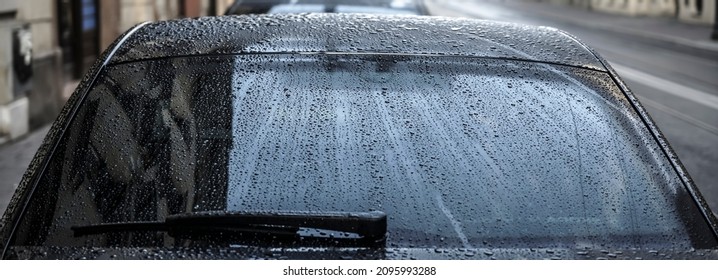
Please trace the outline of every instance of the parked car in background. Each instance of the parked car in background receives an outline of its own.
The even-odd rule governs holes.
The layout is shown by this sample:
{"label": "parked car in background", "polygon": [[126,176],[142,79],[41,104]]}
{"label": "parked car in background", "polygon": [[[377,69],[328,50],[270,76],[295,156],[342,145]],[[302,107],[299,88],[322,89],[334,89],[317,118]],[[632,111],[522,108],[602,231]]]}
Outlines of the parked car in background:
{"label": "parked car in background", "polygon": [[472,259],[717,258],[716,220],[669,146],[644,109],[604,59],[573,37],[556,29],[477,20],[356,14],[305,14],[210,17],[141,24],[126,33],[111,46],[81,83],[55,123],[20,184],[0,227],[2,259],[215,259],[278,258],[311,259]]}
{"label": "parked car in background", "polygon": [[414,0],[271,0],[267,1],[261,0],[238,0],[226,10],[226,15],[256,14],[267,13],[273,14],[276,13],[354,13],[387,14],[422,15],[426,15],[427,13],[422,1]]}

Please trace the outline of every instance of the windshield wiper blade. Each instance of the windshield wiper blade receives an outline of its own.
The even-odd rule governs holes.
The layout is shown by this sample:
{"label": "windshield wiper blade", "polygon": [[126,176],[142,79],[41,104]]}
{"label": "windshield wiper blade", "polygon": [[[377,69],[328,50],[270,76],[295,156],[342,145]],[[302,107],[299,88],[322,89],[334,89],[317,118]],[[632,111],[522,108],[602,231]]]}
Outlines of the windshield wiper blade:
{"label": "windshield wiper blade", "polygon": [[354,233],[365,239],[378,241],[384,239],[387,231],[387,218],[385,213],[380,211],[360,212],[326,212],[304,211],[252,211],[230,212],[215,211],[217,212],[205,212],[187,213],[167,216],[164,221],[109,223],[97,224],[71,227],[75,236],[82,236],[112,232],[135,231],[156,231],[179,232],[185,233],[195,231],[205,232],[214,230],[265,233],[295,233],[301,228],[305,228]]}

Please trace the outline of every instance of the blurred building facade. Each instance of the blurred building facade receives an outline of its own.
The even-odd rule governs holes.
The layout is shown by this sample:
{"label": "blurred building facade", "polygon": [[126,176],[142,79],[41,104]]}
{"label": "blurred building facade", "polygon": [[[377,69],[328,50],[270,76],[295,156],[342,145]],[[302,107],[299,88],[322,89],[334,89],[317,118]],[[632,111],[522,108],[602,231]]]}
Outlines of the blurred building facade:
{"label": "blurred building facade", "polygon": [[681,21],[699,24],[714,24],[716,16],[715,13],[717,0],[538,0],[536,1],[548,2],[556,4],[571,5],[580,7],[596,11],[634,16],[651,16],[674,17]]}
{"label": "blurred building facade", "polygon": [[17,138],[27,133],[32,126],[47,122],[54,118],[63,102],[61,98],[61,55],[58,48],[56,25],[56,9],[52,2],[45,0],[2,0],[0,4],[0,143]]}
{"label": "blurred building facade", "polygon": [[229,0],[1,0],[0,5],[0,144],[20,137],[32,129],[53,121],[68,98],[62,92],[67,81],[80,79],[89,69],[100,54],[119,36],[134,25],[146,21],[166,20],[176,18],[221,15],[233,1]]}

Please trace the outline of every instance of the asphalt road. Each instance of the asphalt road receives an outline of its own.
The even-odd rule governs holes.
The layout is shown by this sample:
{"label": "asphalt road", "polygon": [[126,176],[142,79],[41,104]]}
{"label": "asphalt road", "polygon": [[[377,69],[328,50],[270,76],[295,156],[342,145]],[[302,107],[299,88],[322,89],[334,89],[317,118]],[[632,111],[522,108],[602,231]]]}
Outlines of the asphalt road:
{"label": "asphalt road", "polygon": [[428,0],[427,5],[432,15],[469,17],[555,27],[573,34],[604,56],[639,98],[670,143],[694,180],[714,212],[718,212],[718,52],[701,51],[662,41],[636,37],[602,28],[593,27],[584,20],[569,12],[558,15],[553,15],[537,11],[535,4],[518,1],[456,1],[436,5],[441,1]]}

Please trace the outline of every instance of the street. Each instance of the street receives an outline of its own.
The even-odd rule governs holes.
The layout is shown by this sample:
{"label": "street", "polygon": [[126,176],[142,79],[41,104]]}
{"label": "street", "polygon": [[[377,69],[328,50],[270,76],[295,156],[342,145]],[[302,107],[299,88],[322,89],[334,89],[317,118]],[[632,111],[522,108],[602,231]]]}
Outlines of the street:
{"label": "street", "polygon": [[15,142],[0,146],[0,213],[4,212],[12,196],[24,173],[42,142],[49,129],[49,124],[34,131],[22,139]]}
{"label": "street", "polygon": [[[429,0],[426,5],[432,15],[470,17],[484,19],[554,27],[571,33],[606,58],[642,103],[668,140],[714,212],[718,207],[718,113],[718,43],[711,44],[698,41],[704,34],[680,34],[684,37],[650,36],[662,32],[648,33],[658,24],[647,20],[624,18],[585,11],[570,7],[523,1],[503,1],[481,0],[449,1]],[[612,24],[605,19],[632,21]],[[641,28],[628,29],[623,26],[633,23]],[[648,36],[636,36],[632,33],[646,31]],[[706,33],[706,40],[711,33]]]}
{"label": "street", "polygon": [[[555,27],[571,33],[603,55],[639,98],[678,155],[713,210],[718,209],[718,112],[718,43],[703,42],[698,39],[691,40],[691,36],[698,38],[703,35],[685,34],[681,37],[657,36],[662,31],[648,32],[646,37],[630,33],[657,27],[648,24],[631,29],[620,29],[619,23],[599,22],[595,20],[618,18],[568,7],[521,1],[505,1],[477,0],[451,1],[427,0],[427,7],[432,15],[469,17]],[[0,213],[4,212],[13,192],[50,126],[46,125],[19,140],[0,145]]]}

